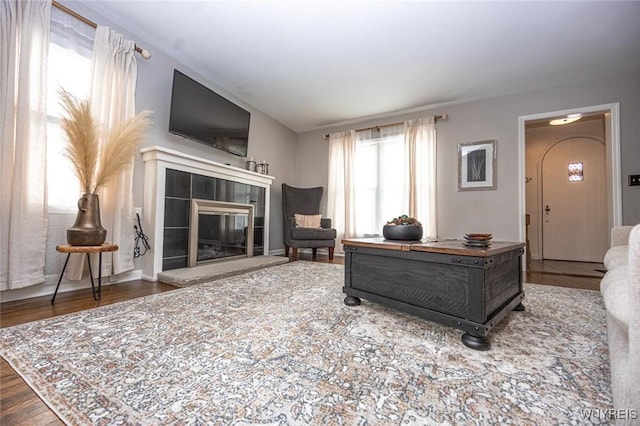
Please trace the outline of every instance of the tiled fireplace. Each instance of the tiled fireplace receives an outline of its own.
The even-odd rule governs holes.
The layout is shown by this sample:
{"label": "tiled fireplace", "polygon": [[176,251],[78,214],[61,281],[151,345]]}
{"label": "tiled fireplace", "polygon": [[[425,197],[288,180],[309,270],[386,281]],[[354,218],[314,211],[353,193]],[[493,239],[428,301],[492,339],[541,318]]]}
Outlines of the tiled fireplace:
{"label": "tiled fireplace", "polygon": [[256,173],[160,147],[155,146],[141,149],[145,166],[145,184],[143,214],[145,227],[152,245],[151,256],[142,256],[142,274],[144,279],[156,281],[158,272],[220,261],[232,258],[268,254],[270,190],[273,177]]}

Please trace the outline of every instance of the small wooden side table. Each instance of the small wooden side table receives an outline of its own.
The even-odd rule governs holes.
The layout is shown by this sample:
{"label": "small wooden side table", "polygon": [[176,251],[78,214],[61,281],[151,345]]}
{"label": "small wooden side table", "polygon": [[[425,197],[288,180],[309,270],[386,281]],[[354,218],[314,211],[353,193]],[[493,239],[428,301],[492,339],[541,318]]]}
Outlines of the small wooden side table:
{"label": "small wooden side table", "polygon": [[[118,250],[118,245],[106,243],[99,246],[82,246],[60,245],[55,246],[57,251],[63,253],[68,253],[54,293],[51,302],[52,305],[55,300],[63,275],[68,263],[71,253],[86,253],[89,267],[89,273],[91,281],[93,296],[94,300],[100,300],[101,295],[102,253],[107,252],[113,252]],[[99,265],[98,284],[97,291],[95,286],[91,267],[90,254],[93,253],[99,253]]]}

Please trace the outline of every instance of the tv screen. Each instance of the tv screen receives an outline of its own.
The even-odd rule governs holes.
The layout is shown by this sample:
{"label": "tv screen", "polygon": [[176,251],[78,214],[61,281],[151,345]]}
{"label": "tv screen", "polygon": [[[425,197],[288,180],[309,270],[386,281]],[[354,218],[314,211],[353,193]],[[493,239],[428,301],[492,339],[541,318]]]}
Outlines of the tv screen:
{"label": "tv screen", "polygon": [[247,154],[250,113],[199,83],[174,69],[173,85],[171,101],[169,131],[174,134],[180,135],[246,158]]}

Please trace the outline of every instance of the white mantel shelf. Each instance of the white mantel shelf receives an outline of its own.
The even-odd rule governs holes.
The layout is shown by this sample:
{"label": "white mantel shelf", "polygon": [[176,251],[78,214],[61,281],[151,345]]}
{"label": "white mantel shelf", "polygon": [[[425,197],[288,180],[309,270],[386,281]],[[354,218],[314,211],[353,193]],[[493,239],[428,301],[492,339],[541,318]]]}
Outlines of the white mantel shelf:
{"label": "white mantel shelf", "polygon": [[152,246],[149,256],[142,257],[142,278],[146,280],[157,281],[157,274],[162,271],[162,255],[164,231],[164,208],[166,169],[177,170],[252,185],[265,188],[265,215],[264,238],[264,253],[268,254],[269,233],[270,189],[275,177],[254,172],[158,146],[153,146],[140,149],[145,167],[143,218],[143,222]]}

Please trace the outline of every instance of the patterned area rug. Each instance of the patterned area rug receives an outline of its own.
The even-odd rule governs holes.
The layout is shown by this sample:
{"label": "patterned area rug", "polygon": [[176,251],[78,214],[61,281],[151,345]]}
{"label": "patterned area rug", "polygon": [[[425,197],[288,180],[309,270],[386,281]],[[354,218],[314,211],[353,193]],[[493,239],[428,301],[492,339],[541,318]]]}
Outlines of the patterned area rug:
{"label": "patterned area rug", "polygon": [[300,261],[229,278],[77,313],[0,330],[1,354],[60,417],[69,424],[177,424],[186,425],[219,424],[247,425],[358,424],[605,424],[607,420],[590,414],[612,408],[604,306],[599,292],[526,284],[525,312],[513,312],[491,333],[492,350],[482,353],[465,347],[460,340],[461,332],[365,301],[358,308],[343,305],[344,266]]}

